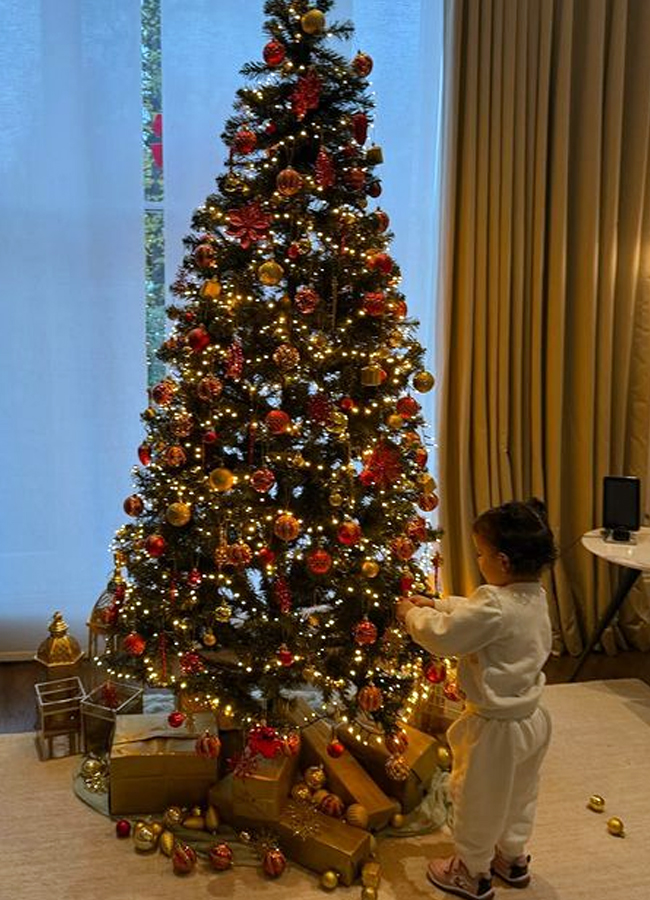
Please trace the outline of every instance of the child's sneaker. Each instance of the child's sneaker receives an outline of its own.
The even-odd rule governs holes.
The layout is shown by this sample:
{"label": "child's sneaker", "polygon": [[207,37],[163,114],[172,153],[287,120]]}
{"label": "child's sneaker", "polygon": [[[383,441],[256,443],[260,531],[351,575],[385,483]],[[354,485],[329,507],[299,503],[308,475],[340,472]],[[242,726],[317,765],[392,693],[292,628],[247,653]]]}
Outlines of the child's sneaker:
{"label": "child's sneaker", "polygon": [[434,885],[444,891],[469,900],[492,900],[494,893],[489,875],[480,875],[476,877],[471,876],[462,860],[456,856],[431,860],[427,869],[427,877]]}
{"label": "child's sneaker", "polygon": [[509,885],[516,888],[525,888],[530,883],[531,877],[528,868],[528,864],[530,861],[530,856],[522,855],[513,859],[507,859],[497,847],[493,860],[491,863],[491,872]]}

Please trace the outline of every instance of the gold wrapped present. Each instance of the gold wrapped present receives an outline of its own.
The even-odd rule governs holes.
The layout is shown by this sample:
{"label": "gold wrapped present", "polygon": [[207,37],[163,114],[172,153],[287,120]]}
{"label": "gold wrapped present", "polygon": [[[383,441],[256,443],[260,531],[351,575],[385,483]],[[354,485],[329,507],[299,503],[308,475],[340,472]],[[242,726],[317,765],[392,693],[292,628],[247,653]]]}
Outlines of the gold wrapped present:
{"label": "gold wrapped present", "polygon": [[401,755],[409,771],[407,776],[402,780],[391,778],[387,770],[386,765],[391,755],[382,740],[377,742],[376,736],[362,731],[363,740],[357,740],[355,730],[351,731],[348,726],[341,726],[338,730],[338,735],[341,740],[362,764],[367,771],[386,794],[400,803],[404,813],[411,812],[421,801],[426,792],[438,762],[437,748],[439,743],[432,737],[402,722],[401,726],[408,738],[408,745]]}
{"label": "gold wrapped present", "polygon": [[269,760],[257,755],[252,770],[245,777],[228,774],[212,787],[209,793],[209,802],[219,810],[224,820],[236,826],[246,827],[261,823],[277,821],[287,801],[297,768],[298,758],[280,755]]}
{"label": "gold wrapped present", "polygon": [[386,826],[394,814],[400,811],[398,804],[387,796],[366,771],[360,763],[351,753],[347,752],[338,758],[333,758],[328,755],[327,748],[332,739],[332,728],[321,718],[308,725],[304,724],[315,718],[312,709],[304,699],[296,698],[283,710],[283,714],[292,722],[301,728],[301,764],[305,766],[322,764],[326,774],[328,788],[342,799],[346,806],[353,804],[361,804],[368,813],[368,826],[370,830],[377,830]]}
{"label": "gold wrapped present", "polygon": [[359,875],[362,865],[370,858],[372,837],[369,832],[346,824],[340,820],[322,814],[309,805],[289,801],[276,825],[282,849],[290,859],[319,874],[331,870],[338,872],[343,885],[351,885]]}
{"label": "gold wrapped present", "polygon": [[181,727],[173,729],[168,726],[166,716],[149,714],[117,716],[109,758],[110,772],[109,807],[112,814],[129,814],[161,812],[171,805],[188,806],[204,804],[210,786],[215,782],[217,775],[217,760],[204,758],[195,753],[196,738],[207,729],[214,731],[214,716],[209,713],[200,713],[188,718]]}

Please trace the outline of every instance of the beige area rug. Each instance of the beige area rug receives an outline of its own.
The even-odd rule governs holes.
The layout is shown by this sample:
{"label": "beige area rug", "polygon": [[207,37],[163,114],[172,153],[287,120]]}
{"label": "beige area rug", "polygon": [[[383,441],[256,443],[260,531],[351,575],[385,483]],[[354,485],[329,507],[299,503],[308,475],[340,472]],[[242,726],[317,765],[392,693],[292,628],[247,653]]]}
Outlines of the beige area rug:
{"label": "beige area rug", "polygon": [[[554,721],[554,740],[545,764],[536,829],[530,850],[533,855],[533,880],[528,890],[519,892],[497,885],[497,896],[527,900],[647,900],[650,895],[650,688],[637,679],[550,686],[546,690],[546,702]],[[0,883],[1,900],[196,900],[216,898],[247,900],[259,892],[270,900],[307,900],[324,896],[316,876],[292,864],[278,882],[269,882],[255,868],[239,867],[224,874],[212,873],[203,862],[190,876],[174,876],[169,860],[158,854],[150,858],[136,854],[129,842],[116,839],[112,822],[83,804],[72,792],[72,772],[78,760],[66,759],[39,762],[32,734],[0,736],[0,844],[3,861]],[[444,896],[429,885],[424,876],[426,860],[434,854],[451,850],[450,836],[443,831],[423,838],[388,839],[378,842],[384,877],[379,893],[380,900],[441,900]],[[626,838],[610,837],[606,829],[607,815],[617,815],[625,822]],[[604,796],[608,804],[602,816],[586,810],[586,801],[593,792]],[[337,889],[333,897],[360,898],[360,886]]]}

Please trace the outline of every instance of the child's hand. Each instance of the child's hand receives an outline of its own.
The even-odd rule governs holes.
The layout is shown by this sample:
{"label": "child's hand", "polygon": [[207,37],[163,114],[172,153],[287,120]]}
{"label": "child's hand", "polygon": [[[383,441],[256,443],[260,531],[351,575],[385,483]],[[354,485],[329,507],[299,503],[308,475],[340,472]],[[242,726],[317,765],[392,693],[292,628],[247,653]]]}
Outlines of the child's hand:
{"label": "child's hand", "polygon": [[403,625],[405,624],[405,618],[408,613],[415,605],[411,602],[412,597],[401,597],[396,601],[395,612],[397,620]]}
{"label": "child's hand", "polygon": [[432,598],[419,595],[413,595],[408,598],[411,603],[418,607],[425,607],[436,608],[436,604],[434,599]]}

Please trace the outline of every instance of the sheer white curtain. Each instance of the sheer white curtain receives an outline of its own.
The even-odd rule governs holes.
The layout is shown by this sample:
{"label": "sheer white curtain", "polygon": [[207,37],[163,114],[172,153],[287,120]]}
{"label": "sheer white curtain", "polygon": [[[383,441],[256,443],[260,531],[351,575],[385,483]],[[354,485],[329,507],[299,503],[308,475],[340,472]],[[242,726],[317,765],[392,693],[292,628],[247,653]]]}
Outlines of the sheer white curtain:
{"label": "sheer white curtain", "polygon": [[0,355],[0,655],[33,650],[46,635],[51,612],[61,608],[75,635],[83,638],[85,618],[110,570],[109,543],[123,516],[120,503],[130,488],[130,471],[140,434],[139,413],[145,401],[139,0],[0,0],[0,275],[3,330]]}
{"label": "sheer white curtain", "polygon": [[[0,0],[0,267],[5,335],[2,349],[0,473],[3,516],[0,546],[0,652],[32,650],[42,637],[51,611],[61,608],[78,637],[83,634],[83,622],[110,569],[108,546],[122,518],[122,498],[130,492],[130,470],[142,432],[138,414],[145,404],[140,67],[140,5],[138,0]],[[422,321],[421,340],[430,349],[429,364],[435,372],[433,311],[437,237],[437,149],[442,47],[443,0],[338,0],[336,18],[352,18],[358,31],[348,53],[364,48],[375,59],[376,125],[372,138],[384,148],[382,207],[389,213],[396,237],[392,252],[402,267],[410,312]],[[164,142],[166,281],[172,282],[192,213],[210,191],[226,157],[220,134],[242,80],[238,70],[246,60],[261,57],[263,0],[161,0]],[[433,423],[433,395],[425,395],[427,419]]]}
{"label": "sheer white curtain", "polygon": [[[429,349],[428,364],[435,372],[434,296],[437,265],[439,112],[442,72],[443,25],[444,0],[337,0],[331,15],[337,19],[352,19],[357,31],[349,46],[340,49],[352,56],[361,48],[375,59],[371,79],[376,101],[375,127],[369,137],[383,147],[385,164],[378,169],[384,188],[379,204],[389,213],[395,236],[392,252],[403,271],[403,284],[411,314],[421,321],[420,342]],[[267,38],[262,30],[264,0],[162,0],[162,32],[167,280],[171,281],[182,256],[182,238],[189,230],[190,214],[213,188],[215,175],[221,171],[226,154],[220,135],[226,118],[231,114],[235,91],[245,83],[238,71],[245,62],[259,58]],[[434,422],[435,391],[422,397],[427,421]]]}

